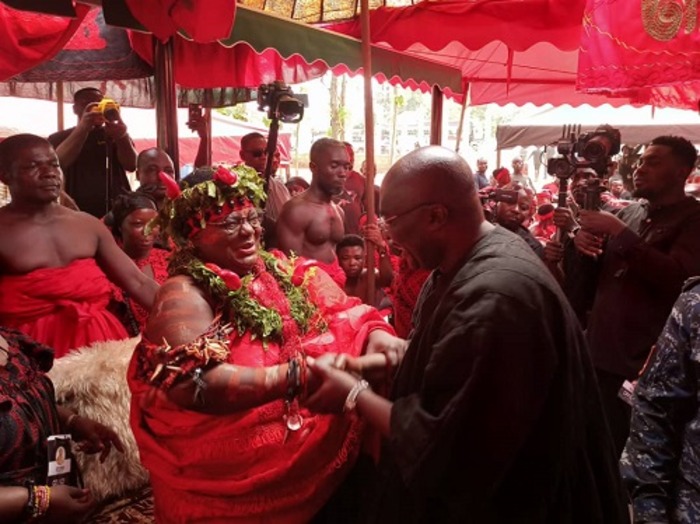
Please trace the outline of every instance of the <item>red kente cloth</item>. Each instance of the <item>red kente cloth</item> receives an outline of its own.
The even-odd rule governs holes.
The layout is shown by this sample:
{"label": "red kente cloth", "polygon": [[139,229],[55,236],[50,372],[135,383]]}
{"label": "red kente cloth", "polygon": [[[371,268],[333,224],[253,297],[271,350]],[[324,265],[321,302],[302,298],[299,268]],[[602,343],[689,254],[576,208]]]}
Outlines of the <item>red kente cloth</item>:
{"label": "red kente cloth", "polygon": [[95,341],[118,340],[127,338],[127,333],[119,321],[106,310],[111,294],[109,281],[93,259],[78,259],[64,267],[38,269],[23,275],[0,275],[0,324],[22,331],[37,341],[53,348],[57,358],[76,348],[89,345]]}
{"label": "red kente cloth", "polygon": [[414,308],[423,285],[430,273],[427,269],[419,268],[413,268],[405,258],[401,257],[399,264],[399,269],[394,278],[392,283],[390,295],[394,309],[394,325],[398,337],[407,338],[413,327],[412,322],[412,317]]}
{"label": "red kente cloth", "polygon": [[337,256],[331,263],[327,263],[320,261],[316,261],[319,268],[326,272],[337,285],[342,289],[344,289],[347,278],[346,274],[341,267],[337,258]]}
{"label": "red kente cloth", "polygon": [[[355,415],[313,415],[305,410],[300,410],[305,422],[299,431],[287,433],[283,417],[285,410],[283,400],[277,400],[258,407],[226,415],[211,415],[180,408],[168,400],[164,391],[148,384],[152,352],[157,350],[154,344],[144,341],[137,347],[129,369],[129,382],[132,393],[131,423],[143,463],[150,472],[155,501],[156,521],[163,523],[197,522],[216,523],[307,523],[323,505],[342,480],[356,458],[361,434],[360,422]],[[301,345],[305,354],[316,357],[327,352],[343,352],[359,356],[369,332],[374,329],[392,330],[374,309],[347,295],[323,272],[319,270],[309,283],[310,299],[317,305],[328,324],[328,330],[321,334],[302,336]],[[271,341],[265,349],[259,340],[251,341],[249,333],[240,338],[234,333],[230,338],[228,362],[243,366],[260,367],[286,363],[289,344],[282,346]],[[250,293],[268,308],[264,297],[274,295],[267,291],[278,283],[264,270],[249,285]],[[286,325],[290,321],[289,304],[285,301],[276,305]]]}

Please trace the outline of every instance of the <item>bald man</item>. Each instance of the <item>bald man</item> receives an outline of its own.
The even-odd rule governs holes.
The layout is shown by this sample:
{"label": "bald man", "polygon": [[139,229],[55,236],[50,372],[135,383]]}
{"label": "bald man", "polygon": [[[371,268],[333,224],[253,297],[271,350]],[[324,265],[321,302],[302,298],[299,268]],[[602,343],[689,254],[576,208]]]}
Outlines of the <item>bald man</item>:
{"label": "bald man", "polygon": [[146,193],[153,198],[159,210],[161,208],[166,198],[165,186],[160,179],[159,173],[164,172],[174,178],[175,174],[174,164],[167,152],[160,148],[155,147],[141,151],[137,158],[137,162],[136,177],[140,184],[139,190]]}
{"label": "bald man", "polygon": [[485,221],[472,174],[464,160],[451,150],[433,146],[410,152],[388,171],[381,188],[381,210],[393,240],[424,267],[433,270],[415,309],[415,330],[394,378],[389,400],[380,397],[355,376],[320,361],[310,363],[310,369],[324,381],[308,400],[310,409],[326,412],[354,409],[386,437],[368,522],[386,523],[449,522],[501,523],[506,522],[582,522],[613,523],[626,522],[617,465],[582,333],[575,316],[555,282],[532,250],[517,235]]}

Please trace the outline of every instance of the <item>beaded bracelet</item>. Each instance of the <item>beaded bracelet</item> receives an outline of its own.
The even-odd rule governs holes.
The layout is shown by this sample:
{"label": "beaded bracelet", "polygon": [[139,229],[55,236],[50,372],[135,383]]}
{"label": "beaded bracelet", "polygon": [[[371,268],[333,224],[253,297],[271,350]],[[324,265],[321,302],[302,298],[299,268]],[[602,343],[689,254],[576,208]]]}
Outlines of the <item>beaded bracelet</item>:
{"label": "beaded bracelet", "polygon": [[27,488],[29,496],[27,503],[24,509],[24,516],[30,521],[43,517],[47,512],[49,508],[51,495],[51,487],[44,485],[37,486],[31,482],[27,484]]}
{"label": "beaded bracelet", "polygon": [[298,396],[301,391],[301,367],[298,357],[293,357],[288,360],[287,381],[287,389],[286,400],[290,402],[294,400]]}
{"label": "beaded bracelet", "polygon": [[34,511],[36,504],[36,499],[34,487],[34,482],[30,480],[25,483],[28,493],[28,500],[25,506],[23,511],[23,515],[27,520],[33,518],[34,518]]}
{"label": "beaded bracelet", "polygon": [[35,496],[35,508],[33,516],[35,518],[39,518],[45,515],[48,510],[50,502],[51,487],[44,485],[39,486],[34,486]]}

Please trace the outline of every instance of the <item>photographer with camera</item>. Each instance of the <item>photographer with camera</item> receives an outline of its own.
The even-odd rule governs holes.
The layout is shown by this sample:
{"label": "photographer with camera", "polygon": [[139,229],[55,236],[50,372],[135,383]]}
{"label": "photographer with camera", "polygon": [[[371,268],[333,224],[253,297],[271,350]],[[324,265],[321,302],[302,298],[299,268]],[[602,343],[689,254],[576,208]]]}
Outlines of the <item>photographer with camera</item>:
{"label": "photographer with camera", "polygon": [[496,201],[495,216],[495,222],[499,225],[514,233],[524,240],[528,245],[540,258],[544,258],[544,250],[543,246],[523,224],[532,217],[532,213],[533,199],[530,193],[524,188],[518,185],[513,185],[512,192],[518,197],[514,203],[509,199],[500,199]]}
{"label": "photographer with camera", "polygon": [[588,321],[587,335],[609,424],[612,430],[618,453],[622,451],[629,432],[630,406],[617,396],[624,382],[636,379],[645,362],[686,279],[700,273],[700,203],[684,194],[685,180],[693,169],[698,154],[692,143],[682,137],[662,136],[654,139],[646,148],[633,177],[635,189],[633,196],[644,200],[630,204],[616,215],[605,211],[582,209],[578,218],[581,229],[573,232],[575,248],[580,255],[577,260],[595,261],[598,274],[579,272],[575,265],[564,275],[567,280],[589,277],[582,286],[597,289]]}
{"label": "photographer with camera", "polygon": [[84,88],[74,94],[73,110],[78,118],[77,126],[51,135],[48,139],[56,151],[66,180],[66,191],[75,201],[81,210],[99,218],[103,216],[110,210],[114,199],[119,195],[131,189],[125,171],[135,171],[137,154],[126,127],[120,116],[117,104],[105,99],[101,91],[96,88]]}

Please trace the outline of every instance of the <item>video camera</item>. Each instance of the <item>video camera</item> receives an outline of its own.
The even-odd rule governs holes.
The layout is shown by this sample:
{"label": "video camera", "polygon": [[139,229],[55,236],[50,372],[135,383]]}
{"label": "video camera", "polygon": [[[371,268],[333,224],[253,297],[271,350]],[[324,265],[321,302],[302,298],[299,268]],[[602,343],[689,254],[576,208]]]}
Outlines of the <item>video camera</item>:
{"label": "video camera", "polygon": [[269,84],[264,84],[259,87],[257,93],[258,110],[268,112],[268,117],[272,120],[278,120],[287,123],[297,123],[302,120],[304,112],[304,107],[307,103],[306,95],[295,95],[290,87],[281,82],[277,81]]}
{"label": "video camera", "polygon": [[[620,152],[621,142],[621,135],[619,130],[607,125],[601,125],[593,131],[581,133],[580,126],[564,126],[562,138],[555,143],[558,153],[563,156],[549,159],[547,166],[547,172],[559,179],[562,188],[566,188],[566,183],[578,170],[586,168],[591,169],[595,172],[596,176],[589,176],[586,181],[584,208],[593,210],[600,208],[600,195],[604,190],[600,180],[608,177],[608,169],[612,156]],[[560,200],[563,192],[560,191]]]}
{"label": "video camera", "polygon": [[483,190],[479,191],[479,197],[483,205],[490,201],[495,203],[502,202],[514,205],[518,203],[519,190],[511,190],[496,188],[486,188]]}
{"label": "video camera", "polygon": [[513,205],[518,204],[519,190],[511,190],[488,187],[479,191],[479,196],[486,220],[493,223],[496,219],[496,204],[501,202]]}

